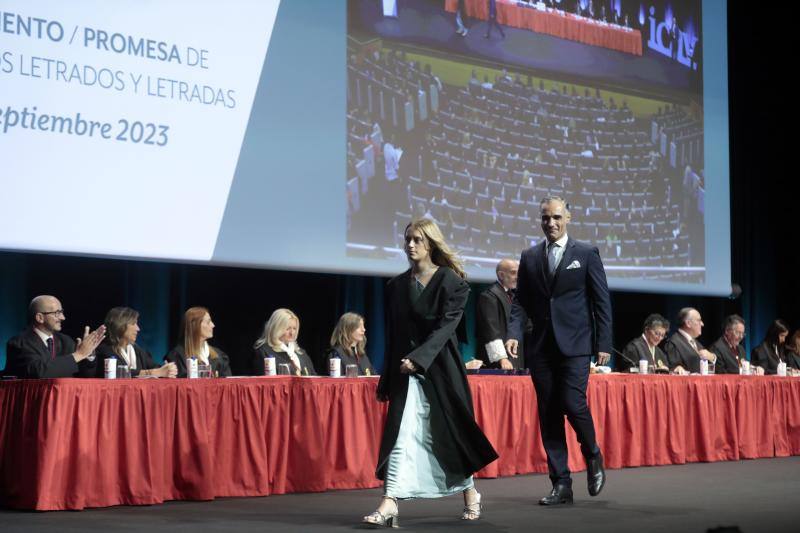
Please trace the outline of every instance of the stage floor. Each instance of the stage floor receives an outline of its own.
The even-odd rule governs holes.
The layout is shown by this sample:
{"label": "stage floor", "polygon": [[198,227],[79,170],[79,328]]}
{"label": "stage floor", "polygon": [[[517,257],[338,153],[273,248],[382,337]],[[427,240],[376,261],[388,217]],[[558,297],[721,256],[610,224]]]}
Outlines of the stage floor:
{"label": "stage floor", "polygon": [[[462,504],[459,497],[401,503],[401,527],[411,530],[444,530],[462,526],[474,531],[509,531],[676,532],[702,532],[718,526],[737,526],[744,532],[798,531],[800,516],[800,457],[611,470],[608,483],[600,497],[590,498],[585,489],[585,473],[575,474],[575,506],[548,509],[535,504],[536,499],[545,493],[550,485],[543,475],[520,476],[478,481],[478,488],[483,493],[485,518],[476,524],[458,521]],[[380,494],[379,489],[248,498],[219,499],[212,502],[171,502],[154,506],[95,509],[78,512],[44,512],[0,511],[0,529],[3,533],[45,531],[140,531],[173,533],[207,531],[349,531],[360,528],[358,518],[373,509]]]}

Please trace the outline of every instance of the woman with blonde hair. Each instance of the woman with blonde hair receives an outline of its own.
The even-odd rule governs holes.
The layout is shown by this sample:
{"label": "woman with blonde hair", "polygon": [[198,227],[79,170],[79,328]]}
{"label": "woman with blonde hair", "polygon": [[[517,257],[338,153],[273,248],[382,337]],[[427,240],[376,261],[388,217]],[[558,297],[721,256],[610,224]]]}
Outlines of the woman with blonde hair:
{"label": "woman with blonde hair", "polygon": [[334,356],[341,360],[342,375],[348,365],[357,365],[360,375],[374,375],[375,371],[365,351],[366,341],[364,318],[357,313],[349,312],[341,316],[332,334],[330,342],[330,348],[327,358],[328,363]]}
{"label": "woman with blonde hair", "polygon": [[160,366],[156,363],[149,352],[136,343],[137,337],[140,330],[138,323],[139,314],[136,310],[126,307],[113,307],[107,314],[104,321],[106,328],[106,339],[96,348],[97,362],[97,377],[104,377],[105,360],[113,357],[117,359],[119,365],[125,365],[130,369],[131,377],[167,377],[174,378],[177,374],[177,368],[175,364],[167,362]]}
{"label": "woman with blonde hair", "polygon": [[280,308],[275,310],[265,324],[262,335],[254,343],[254,352],[253,367],[255,375],[264,375],[264,358],[270,356],[276,358],[276,367],[281,364],[289,364],[290,373],[296,375],[316,375],[312,361],[306,352],[301,348],[297,342],[300,324],[298,316],[289,309]]}
{"label": "woman with blonde hair", "polygon": [[208,340],[212,338],[215,326],[207,309],[203,307],[192,307],[185,312],[182,322],[181,332],[178,343],[167,355],[164,359],[175,364],[178,369],[178,377],[187,377],[186,358],[193,356],[197,358],[199,364],[209,365],[213,376],[224,377],[231,375],[229,360],[228,356],[220,349],[209,344]]}
{"label": "woman with blonde hair", "polygon": [[406,228],[404,250],[412,268],[389,281],[386,292],[387,306],[387,350],[384,369],[377,390],[378,399],[389,403],[380,449],[376,475],[384,481],[384,495],[376,511],[364,517],[363,522],[375,526],[397,526],[399,499],[434,498],[463,492],[464,501],[462,520],[478,520],[482,514],[481,498],[475,487],[472,475],[496,459],[498,455],[475,421],[471,395],[458,345],[456,331],[470,292],[461,263],[446,243],[438,226],[428,218],[412,221]]}

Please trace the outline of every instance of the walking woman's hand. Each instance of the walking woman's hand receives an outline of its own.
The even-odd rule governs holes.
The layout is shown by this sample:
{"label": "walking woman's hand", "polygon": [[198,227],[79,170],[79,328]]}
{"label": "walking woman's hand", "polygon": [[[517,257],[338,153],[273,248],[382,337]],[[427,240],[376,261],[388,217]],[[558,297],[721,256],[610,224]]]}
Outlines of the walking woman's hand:
{"label": "walking woman's hand", "polygon": [[417,372],[416,364],[412,361],[406,358],[402,359],[401,358],[400,372],[404,374],[413,374]]}

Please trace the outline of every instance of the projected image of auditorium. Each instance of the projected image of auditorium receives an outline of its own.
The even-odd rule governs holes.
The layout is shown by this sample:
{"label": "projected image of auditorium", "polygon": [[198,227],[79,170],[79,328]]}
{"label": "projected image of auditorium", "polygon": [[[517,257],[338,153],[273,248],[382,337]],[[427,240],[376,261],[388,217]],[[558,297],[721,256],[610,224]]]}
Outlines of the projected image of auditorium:
{"label": "projected image of auditorium", "polygon": [[701,1],[681,2],[595,1],[411,0],[400,1],[348,0],[347,175],[347,252],[350,257],[376,258],[402,257],[404,227],[415,217],[432,217],[467,264],[491,269],[500,258],[518,258],[522,250],[543,240],[539,219],[540,200],[551,195],[565,198],[570,210],[569,236],[598,246],[610,278],[702,283],[705,279],[704,150],[701,13]]}

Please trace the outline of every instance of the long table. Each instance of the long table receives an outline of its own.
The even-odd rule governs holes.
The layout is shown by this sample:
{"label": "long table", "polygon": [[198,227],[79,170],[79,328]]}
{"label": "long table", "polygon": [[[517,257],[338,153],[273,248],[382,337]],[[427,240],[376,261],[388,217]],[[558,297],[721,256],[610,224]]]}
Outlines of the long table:
{"label": "long table", "polygon": [[[595,46],[612,49],[640,56],[642,55],[642,38],[641,31],[602,23],[566,12],[542,11],[531,7],[519,6],[514,2],[497,0],[497,21],[502,25],[531,30],[535,32],[554,36]],[[488,21],[488,5],[486,0],[466,0],[465,4],[467,16]],[[445,7],[447,11],[455,13],[458,0],[445,0]]]}
{"label": "long table", "polygon": [[[210,500],[217,497],[264,495],[380,486],[373,474],[386,406],[375,401],[376,378],[311,378],[283,377],[182,380],[131,379],[127,380],[63,379],[0,382],[0,506],[41,510],[78,509],[126,504],[153,504],[169,500]],[[608,468],[800,455],[800,379],[750,376],[647,376],[592,375],[587,393]],[[529,377],[469,376],[477,419],[501,457],[477,475],[493,477],[546,471],[545,453],[541,447],[533,385]],[[571,470],[585,468],[574,434],[569,428]]]}

